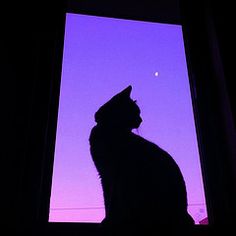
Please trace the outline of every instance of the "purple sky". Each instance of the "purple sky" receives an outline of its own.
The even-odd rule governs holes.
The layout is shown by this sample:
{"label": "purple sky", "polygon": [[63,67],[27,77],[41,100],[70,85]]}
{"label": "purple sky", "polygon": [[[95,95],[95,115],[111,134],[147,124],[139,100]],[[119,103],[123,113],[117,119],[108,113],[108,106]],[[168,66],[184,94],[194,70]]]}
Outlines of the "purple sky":
{"label": "purple sky", "polygon": [[189,212],[193,217],[196,223],[207,216],[194,121],[184,47],[181,26],[175,25],[116,19],[75,14],[67,14],[64,50],[61,87],[56,142],[49,222],[100,222],[104,216],[104,209],[101,185],[90,155],[88,139],[91,129],[95,124],[93,116],[97,109],[114,95],[129,85],[133,85],[132,98],[136,100],[141,109],[141,114],[143,122],[138,132],[143,137],[157,144],[171,154],[179,166],[185,178],[188,196]]}

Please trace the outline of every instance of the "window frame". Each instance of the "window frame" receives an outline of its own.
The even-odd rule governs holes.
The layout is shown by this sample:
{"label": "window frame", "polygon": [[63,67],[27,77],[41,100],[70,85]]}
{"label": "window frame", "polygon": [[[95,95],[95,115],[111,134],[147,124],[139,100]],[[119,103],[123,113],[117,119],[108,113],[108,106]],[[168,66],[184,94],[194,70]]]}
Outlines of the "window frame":
{"label": "window frame", "polygon": [[[209,191],[209,185],[212,184],[211,176],[215,175],[213,168],[209,169],[209,161],[206,157],[206,153],[211,153],[211,147],[207,145],[212,143],[211,139],[213,135],[210,135],[203,140],[202,136],[206,135],[205,126],[202,125],[206,117],[202,115],[205,110],[207,113],[207,107],[202,103],[202,99],[207,99],[206,94],[201,95],[201,91],[205,84],[197,82],[197,79],[200,73],[197,72],[196,61],[194,58],[192,49],[193,45],[191,41],[192,39],[189,20],[188,17],[182,19],[178,18],[172,19],[155,17],[148,14],[148,7],[143,15],[139,15],[139,13],[131,14],[127,13],[123,14],[122,11],[118,11],[107,9],[101,12],[102,6],[97,8],[88,6],[84,7],[82,3],[80,10],[74,9],[74,5],[69,5],[64,13],[64,20],[61,24],[60,34],[55,35],[56,39],[56,52],[52,59],[56,61],[54,65],[54,72],[50,92],[51,102],[51,108],[48,121],[48,125],[45,149],[44,167],[45,167],[43,179],[42,198],[39,213],[39,218],[43,220],[46,224],[46,228],[53,234],[62,230],[69,231],[73,236],[73,232],[81,232],[87,235],[99,229],[99,223],[60,223],[48,222],[52,179],[54,153],[57,121],[59,101],[62,62],[64,41],[65,19],[66,13],[76,13],[96,16],[111,17],[122,19],[136,20],[161,23],[168,23],[181,25],[183,28],[183,33],[189,78],[194,115],[200,154],[200,159],[203,175],[203,179],[208,212],[209,225],[195,225],[196,232],[203,233],[209,232],[212,226],[211,225],[217,222],[217,218],[223,211],[222,209],[218,209],[218,215],[215,213],[217,210],[212,202],[214,191]],[[211,89],[208,86],[205,90]],[[222,121],[220,117],[218,122]],[[78,7],[79,3],[75,5]]]}

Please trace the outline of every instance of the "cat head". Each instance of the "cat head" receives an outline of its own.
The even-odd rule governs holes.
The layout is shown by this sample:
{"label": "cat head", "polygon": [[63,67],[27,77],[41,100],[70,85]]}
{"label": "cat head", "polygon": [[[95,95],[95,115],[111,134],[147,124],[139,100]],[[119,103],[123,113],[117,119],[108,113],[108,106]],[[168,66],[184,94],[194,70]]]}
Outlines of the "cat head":
{"label": "cat head", "polygon": [[138,106],[135,101],[130,98],[131,90],[132,92],[132,88],[133,87],[129,86],[122,91],[114,96],[107,102],[99,108],[99,109],[95,114],[95,121],[96,121],[98,125],[103,125],[108,127],[112,127],[128,129],[138,128],[141,124],[142,120],[140,116],[140,110]]}

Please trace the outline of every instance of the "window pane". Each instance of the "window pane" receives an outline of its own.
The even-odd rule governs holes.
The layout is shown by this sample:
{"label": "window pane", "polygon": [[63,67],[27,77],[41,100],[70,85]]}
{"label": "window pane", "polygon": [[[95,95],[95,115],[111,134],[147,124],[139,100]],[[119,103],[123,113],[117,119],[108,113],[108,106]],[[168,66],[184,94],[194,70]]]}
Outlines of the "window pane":
{"label": "window pane", "polygon": [[172,155],[179,166],[185,179],[187,189],[189,206],[188,210],[197,224],[207,216],[200,164],[198,147],[193,112],[181,25],[175,25],[116,19],[75,14],[67,14],[61,86],[55,152],[55,156],[49,222],[100,222],[105,214],[103,201],[102,190],[97,172],[90,156],[88,139],[91,129],[95,124],[94,115],[98,108],[113,96],[129,85],[133,85],[132,98],[136,100],[141,110],[143,122],[137,132],[145,138],[157,144]]}

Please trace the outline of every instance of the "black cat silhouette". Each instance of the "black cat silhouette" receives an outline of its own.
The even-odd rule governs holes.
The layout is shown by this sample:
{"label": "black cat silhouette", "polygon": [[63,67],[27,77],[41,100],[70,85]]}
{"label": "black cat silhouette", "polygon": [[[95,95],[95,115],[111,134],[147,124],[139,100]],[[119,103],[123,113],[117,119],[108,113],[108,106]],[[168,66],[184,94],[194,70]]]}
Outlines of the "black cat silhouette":
{"label": "black cat silhouette", "polygon": [[102,223],[112,226],[131,225],[140,227],[143,226],[151,227],[155,226],[188,226],[194,224],[193,220],[187,211],[187,196],[185,183],[180,170],[176,163],[170,155],[155,144],[133,133],[132,129],[139,127],[142,121],[139,108],[135,101],[130,98],[132,87],[130,86],[125,89],[113,97],[98,110],[95,115],[95,120],[97,124],[92,130],[90,136],[90,151],[95,165],[100,176],[103,190],[105,206],[105,218]]}

